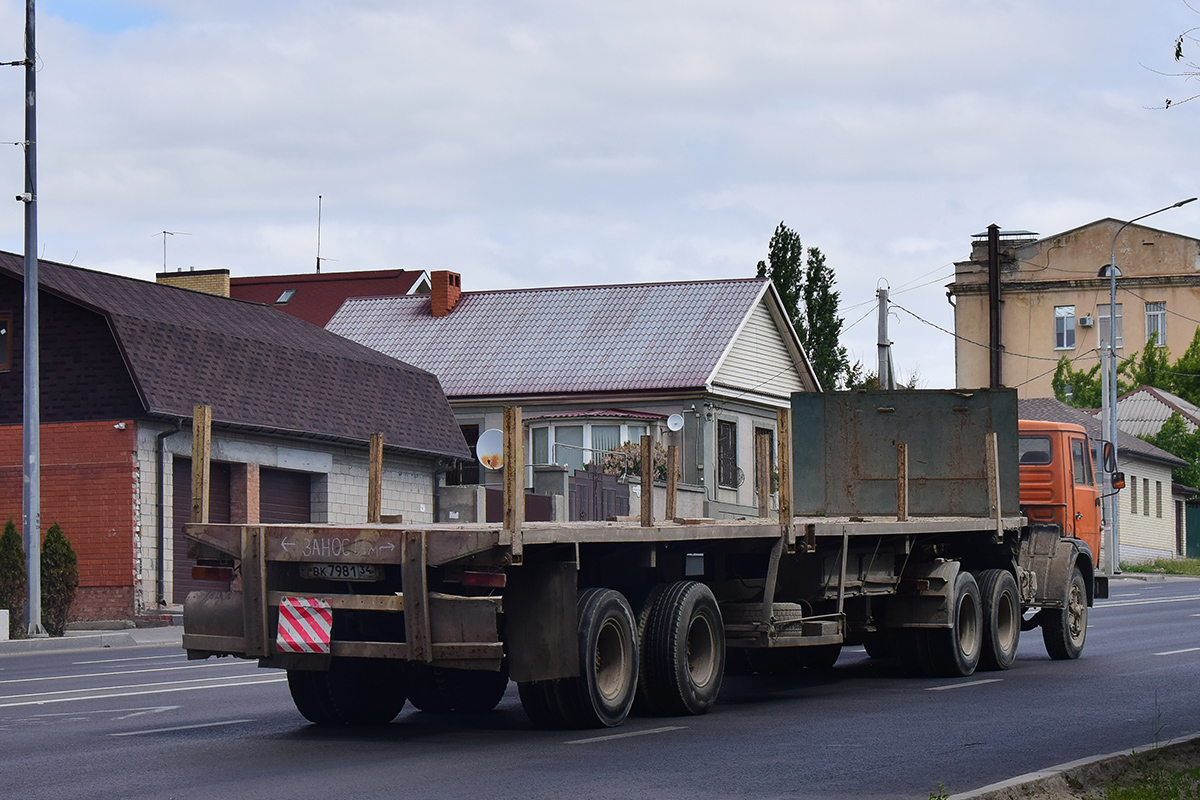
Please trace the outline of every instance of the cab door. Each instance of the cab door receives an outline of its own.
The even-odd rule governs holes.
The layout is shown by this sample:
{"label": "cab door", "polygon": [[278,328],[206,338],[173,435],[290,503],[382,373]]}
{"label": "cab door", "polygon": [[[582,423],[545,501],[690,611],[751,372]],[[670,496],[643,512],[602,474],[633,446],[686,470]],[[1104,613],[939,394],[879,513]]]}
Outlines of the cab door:
{"label": "cab door", "polygon": [[1072,483],[1070,490],[1073,508],[1067,508],[1067,517],[1065,529],[1072,535],[1086,542],[1092,550],[1093,558],[1098,558],[1100,550],[1100,528],[1099,493],[1095,484],[1094,473],[1091,450],[1085,437],[1079,436],[1069,436],[1069,446],[1071,455]]}

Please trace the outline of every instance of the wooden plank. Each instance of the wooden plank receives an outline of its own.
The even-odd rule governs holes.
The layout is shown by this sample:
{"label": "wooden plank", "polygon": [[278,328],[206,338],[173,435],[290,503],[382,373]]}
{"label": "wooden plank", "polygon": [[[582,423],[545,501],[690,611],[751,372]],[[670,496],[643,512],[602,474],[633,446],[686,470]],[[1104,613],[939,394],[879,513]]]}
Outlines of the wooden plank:
{"label": "wooden plank", "polygon": [[207,525],[186,523],[184,527],[185,535],[189,538],[212,547],[222,552],[239,558],[242,553],[242,525]]}
{"label": "wooden plank", "polygon": [[653,523],[653,458],[652,437],[648,435],[641,435],[640,440],[641,490],[640,495],[640,526],[649,528]]}
{"label": "wooden plank", "polygon": [[503,411],[504,471],[503,526],[510,536],[513,564],[523,563],[523,548],[522,529],[524,522],[524,489],[523,430],[521,408],[516,406],[506,406]]}
{"label": "wooden plank", "polygon": [[770,518],[771,479],[770,446],[770,433],[765,431],[755,435],[756,475],[756,489],[758,504],[758,517],[762,519]]}
{"label": "wooden plank", "polygon": [[790,409],[777,409],[777,437],[779,488],[779,529],[788,553],[795,551],[795,544],[792,495],[793,491],[791,438],[790,425]]}
{"label": "wooden plank", "polygon": [[675,519],[677,512],[677,502],[679,470],[678,446],[672,443],[667,449],[667,478],[665,508],[665,519],[670,520]]}
{"label": "wooden plank", "polygon": [[[411,657],[409,645],[404,643],[353,641],[343,641],[335,640],[330,643],[332,655],[336,657],[383,658],[419,660]],[[497,660],[503,658],[504,646],[501,642],[493,643],[450,643],[433,645],[433,660]]]}
{"label": "wooden plank", "polygon": [[382,506],[383,450],[384,436],[380,433],[370,433],[368,488],[368,497],[367,520],[368,524],[377,524],[381,522]]}
{"label": "wooden plank", "polygon": [[257,526],[246,526],[243,530],[241,564],[244,630],[246,637],[246,654],[254,656],[269,656],[271,651],[268,624],[266,581],[266,565],[263,546],[263,529]]}
{"label": "wooden plank", "polygon": [[908,493],[909,487],[908,462],[908,449],[907,444],[902,442],[897,445],[897,521],[906,521],[909,517]]}
{"label": "wooden plank", "polygon": [[268,594],[268,604],[273,607],[279,606],[284,597],[295,597],[326,600],[331,608],[342,610],[395,612],[404,612],[404,598],[400,595],[379,595],[335,594],[304,592],[290,592],[273,591]]}
{"label": "wooden plank", "polygon": [[192,455],[192,486],[191,523],[208,523],[209,517],[211,431],[212,410],[210,406],[198,405],[194,407]]}
{"label": "wooden plank", "polygon": [[264,529],[266,558],[271,561],[304,562],[398,564],[402,562],[404,531],[397,529],[367,528],[279,526]]}
{"label": "wooden plank", "polygon": [[402,572],[402,585],[405,598],[405,626],[410,660],[431,662],[434,654],[431,648],[430,621],[427,592],[426,549],[426,535],[424,531],[409,531],[405,533]]}

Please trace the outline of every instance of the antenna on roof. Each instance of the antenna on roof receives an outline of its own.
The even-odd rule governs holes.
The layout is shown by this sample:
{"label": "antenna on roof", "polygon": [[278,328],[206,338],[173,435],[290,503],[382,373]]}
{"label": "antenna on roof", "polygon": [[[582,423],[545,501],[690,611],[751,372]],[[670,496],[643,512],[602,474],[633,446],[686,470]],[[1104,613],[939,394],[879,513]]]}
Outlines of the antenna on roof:
{"label": "antenna on roof", "polygon": [[318,194],[318,219],[317,240],[316,263],[316,274],[320,273],[321,260],[320,253],[321,229],[321,220],[322,196]]}
{"label": "antenna on roof", "polygon": [[163,272],[167,272],[167,237],[171,235],[192,235],[191,233],[175,231],[168,231],[164,230],[151,236],[153,237],[163,236]]}

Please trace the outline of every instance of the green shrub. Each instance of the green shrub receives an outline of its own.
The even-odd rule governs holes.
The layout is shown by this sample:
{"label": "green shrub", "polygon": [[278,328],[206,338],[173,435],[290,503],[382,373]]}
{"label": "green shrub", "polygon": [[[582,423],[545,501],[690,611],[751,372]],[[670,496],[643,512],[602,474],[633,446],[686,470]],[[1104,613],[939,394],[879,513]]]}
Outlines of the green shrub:
{"label": "green shrub", "polygon": [[69,613],[79,585],[77,557],[69,541],[56,522],[48,531],[43,542],[41,554],[42,624],[51,636],[64,636]]}
{"label": "green shrub", "polygon": [[3,534],[0,538],[0,607],[10,611],[9,620],[10,638],[19,638],[23,631],[24,608],[27,595],[27,564],[20,536],[12,519],[5,524]]}

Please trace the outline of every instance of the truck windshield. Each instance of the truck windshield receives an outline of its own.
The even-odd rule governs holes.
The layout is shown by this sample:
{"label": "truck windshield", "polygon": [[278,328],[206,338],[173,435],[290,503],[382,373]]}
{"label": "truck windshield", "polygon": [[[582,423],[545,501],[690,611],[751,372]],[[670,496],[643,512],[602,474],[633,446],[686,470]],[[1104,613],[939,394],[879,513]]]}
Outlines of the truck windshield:
{"label": "truck windshield", "polygon": [[1048,436],[1021,436],[1019,440],[1019,461],[1021,465],[1036,464],[1049,464],[1051,460],[1051,442]]}

